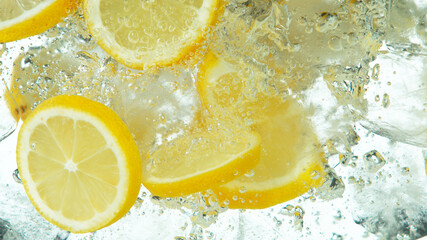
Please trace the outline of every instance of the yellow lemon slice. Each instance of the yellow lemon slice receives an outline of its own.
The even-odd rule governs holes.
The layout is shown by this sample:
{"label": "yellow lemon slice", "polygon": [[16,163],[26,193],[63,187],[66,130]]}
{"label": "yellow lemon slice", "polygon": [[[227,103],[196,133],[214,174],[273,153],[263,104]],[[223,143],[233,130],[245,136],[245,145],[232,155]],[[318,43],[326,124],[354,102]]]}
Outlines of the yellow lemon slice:
{"label": "yellow lemon slice", "polygon": [[193,129],[183,136],[163,144],[143,161],[143,184],[150,190],[152,194],[163,197],[171,197],[187,195],[193,193],[203,191],[217,186],[236,178],[255,166],[258,163],[260,155],[260,139],[258,135],[244,129],[228,121],[220,122],[214,121]]}
{"label": "yellow lemon slice", "polygon": [[132,136],[123,122],[114,112],[102,104],[77,96],[57,96],[45,101],[32,111],[20,129],[17,146],[17,162],[20,175],[28,196],[35,207],[42,216],[52,223],[66,230],[78,233],[94,231],[113,223],[126,214],[135,202],[141,185],[141,164],[140,155]]}
{"label": "yellow lemon slice", "polygon": [[210,26],[215,22],[219,0],[155,0],[141,1],[137,0],[123,1],[97,0],[84,0],[84,13],[90,30],[100,46],[108,53],[118,61],[131,68],[140,69],[145,67],[170,65],[194,52],[203,40]]}
{"label": "yellow lemon slice", "polygon": [[219,113],[216,109],[219,105],[225,111],[231,110],[236,113],[252,125],[252,130],[260,134],[261,138],[261,155],[259,164],[245,175],[212,190],[221,202],[225,202],[230,208],[250,208],[255,209],[269,207],[292,199],[321,184],[324,173],[322,165],[324,158],[318,148],[318,143],[315,135],[304,117],[303,108],[294,100],[289,98],[284,101],[281,96],[271,92],[256,91],[258,94],[251,94],[251,86],[257,86],[256,79],[252,83],[247,79],[242,79],[240,73],[234,65],[217,57],[210,51],[201,67],[198,84],[199,93],[205,105],[211,113]]}
{"label": "yellow lemon slice", "polygon": [[30,1],[12,0],[2,0],[0,10],[0,43],[14,41],[41,33],[51,28],[76,9],[81,0],[34,0]]}
{"label": "yellow lemon slice", "polygon": [[322,153],[318,150],[319,144],[308,124],[304,121],[301,109],[296,103],[291,100],[287,100],[286,102],[263,112],[264,121],[256,123],[252,128],[261,135],[261,152],[260,163],[248,173],[213,190],[221,202],[227,202],[229,208],[245,208],[256,209],[269,207],[295,198],[308,191],[310,188],[320,186],[324,180],[323,177],[324,173],[322,164],[323,158]]}

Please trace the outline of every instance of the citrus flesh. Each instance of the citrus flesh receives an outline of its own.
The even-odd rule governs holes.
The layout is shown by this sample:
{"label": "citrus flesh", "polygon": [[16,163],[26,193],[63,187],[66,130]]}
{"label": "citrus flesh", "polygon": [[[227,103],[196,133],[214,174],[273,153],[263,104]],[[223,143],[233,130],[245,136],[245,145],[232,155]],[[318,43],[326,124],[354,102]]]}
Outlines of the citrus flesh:
{"label": "citrus flesh", "polygon": [[42,33],[58,23],[65,17],[73,12],[78,6],[81,0],[35,0],[31,1],[11,0],[2,0],[0,11],[0,43],[8,42],[17,40]]}
{"label": "citrus flesh", "polygon": [[272,92],[268,93],[271,89],[258,84],[256,79],[242,79],[242,74],[236,69],[241,69],[210,52],[209,52],[201,66],[201,71],[198,77],[198,90],[205,107],[214,114],[223,114],[217,110],[219,105],[226,112],[233,112],[245,121],[253,131],[259,133],[261,137],[261,155],[259,164],[247,174],[225,184],[213,189],[219,201],[225,203],[230,208],[247,208],[256,209],[269,207],[297,197],[322,183],[324,173],[322,164],[324,157],[318,149],[318,144],[315,134],[306,120],[303,108],[294,100],[289,98],[285,99],[279,94]]}
{"label": "citrus flesh", "polygon": [[28,117],[23,124],[18,135],[17,154],[17,164],[24,187],[30,200],[41,215],[50,222],[66,230],[77,233],[90,232],[112,224],[126,214],[135,202],[141,185],[141,163],[138,149],[128,129],[117,115],[111,110],[102,104],[77,96],[59,96],[48,99],[38,106]]}
{"label": "citrus flesh", "polygon": [[205,190],[222,184],[236,178],[255,166],[258,163],[260,155],[260,139],[258,135],[254,133],[228,122],[218,122],[214,121],[210,123],[205,123],[192,129],[185,135],[163,144],[143,161],[143,184],[152,194],[163,197],[169,197],[182,196]]}
{"label": "citrus flesh", "polygon": [[209,27],[215,22],[219,0],[177,0],[138,1],[134,0],[127,1],[93,0],[84,0],[84,11],[90,31],[102,48],[118,61],[129,67],[137,69],[154,66],[163,66],[172,64],[194,52],[202,42]]}

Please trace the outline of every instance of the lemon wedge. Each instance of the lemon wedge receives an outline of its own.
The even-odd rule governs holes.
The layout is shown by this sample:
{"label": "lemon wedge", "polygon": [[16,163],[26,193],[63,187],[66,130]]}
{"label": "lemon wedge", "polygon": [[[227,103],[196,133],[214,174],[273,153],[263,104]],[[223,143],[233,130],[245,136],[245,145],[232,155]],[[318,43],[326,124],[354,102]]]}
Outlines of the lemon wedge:
{"label": "lemon wedge", "polygon": [[57,96],[45,101],[32,111],[23,124],[18,135],[17,152],[17,164],[22,181],[27,194],[34,206],[43,217],[52,223],[68,231],[79,233],[94,231],[113,223],[126,214],[135,202],[141,185],[141,162],[139,152],[130,132],[120,118],[111,110],[102,104],[77,96]]}
{"label": "lemon wedge", "polygon": [[261,138],[261,154],[259,164],[244,175],[219,187],[212,189],[220,202],[224,202],[230,208],[243,208],[256,209],[269,207],[295,198],[306,192],[311,188],[318,186],[322,183],[324,174],[323,167],[324,156],[318,147],[317,139],[309,124],[305,119],[304,111],[297,101],[290,98],[284,100],[280,95],[273,92],[267,93],[268,87],[262,90],[262,84],[255,79],[242,79],[241,74],[236,66],[217,56],[209,51],[201,66],[197,84],[199,93],[206,108],[214,114],[221,114],[218,108],[236,113],[247,123],[251,125],[252,130],[260,134]]}
{"label": "lemon wedge", "polygon": [[114,58],[126,66],[137,69],[153,66],[163,66],[172,64],[194,52],[204,39],[209,28],[215,21],[218,12],[219,0],[196,0],[192,1],[180,0],[156,0],[140,1],[136,0],[124,1],[96,0],[85,0],[83,5],[85,15],[89,29],[101,47]]}
{"label": "lemon wedge", "polygon": [[42,33],[55,25],[77,8],[81,0],[34,0],[30,1],[12,0],[2,0],[0,11],[0,43],[8,42],[17,40]]}
{"label": "lemon wedge", "polygon": [[143,161],[143,184],[152,194],[163,197],[171,197],[182,196],[206,190],[217,186],[236,178],[255,166],[258,163],[260,155],[260,140],[259,135],[240,127],[231,121],[220,121],[208,119],[202,124],[192,129],[186,134],[163,144]]}

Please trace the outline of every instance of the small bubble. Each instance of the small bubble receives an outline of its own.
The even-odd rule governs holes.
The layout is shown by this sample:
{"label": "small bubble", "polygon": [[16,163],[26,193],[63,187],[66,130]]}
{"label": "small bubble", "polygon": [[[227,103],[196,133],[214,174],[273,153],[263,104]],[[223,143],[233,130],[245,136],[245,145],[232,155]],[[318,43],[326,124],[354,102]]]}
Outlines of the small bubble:
{"label": "small bubble", "polygon": [[333,232],[333,237],[332,235],[331,240],[343,240],[344,239],[341,235],[334,233]]}
{"label": "small bubble", "polygon": [[305,32],[308,34],[312,33],[313,32],[313,28],[308,26],[305,28]]}
{"label": "small bubble", "polygon": [[276,227],[280,227],[282,225],[282,221],[280,220],[275,217],[273,219],[276,224]]}
{"label": "small bubble", "polygon": [[14,181],[20,184],[22,183],[22,181],[19,175],[19,170],[17,169],[15,169],[12,175],[13,175],[13,179],[16,180]]}
{"label": "small bubble", "polygon": [[238,200],[238,196],[234,195],[232,198],[233,201],[237,201]]}
{"label": "small bubble", "polygon": [[294,214],[293,213],[294,206],[293,206],[289,204],[288,204],[279,211],[279,214],[286,215],[290,216]]}
{"label": "small bubble", "polygon": [[244,175],[249,178],[254,176],[254,170],[252,169],[250,170],[246,173]]}
{"label": "small bubble", "polygon": [[135,208],[140,208],[142,204],[144,201],[142,198],[138,197],[134,205]]}
{"label": "small bubble", "polygon": [[305,26],[307,25],[307,19],[306,18],[302,16],[303,17],[300,17],[297,21],[300,25]]}
{"label": "small bubble", "polygon": [[401,169],[401,173],[404,174],[408,174],[410,171],[411,170],[407,167],[402,167]]}
{"label": "small bubble", "polygon": [[375,96],[375,101],[378,102],[380,101],[380,96],[378,95]]}
{"label": "small bubble", "polygon": [[159,114],[159,122],[163,124],[167,123],[166,122],[166,118],[164,114]]}
{"label": "small bubble", "polygon": [[239,188],[239,192],[241,193],[245,193],[247,191],[246,187],[242,186]]}
{"label": "small bubble", "polygon": [[341,220],[342,218],[342,213],[339,209],[334,216],[335,219],[337,220]]}
{"label": "small bubble", "polygon": [[372,71],[371,78],[376,81],[379,79],[380,66],[379,64],[375,64],[373,68],[372,67]]}
{"label": "small bubble", "polygon": [[134,44],[138,43],[139,39],[139,36],[137,32],[133,30],[129,32],[128,37],[129,43],[130,41],[133,45]]}
{"label": "small bubble", "polygon": [[331,14],[332,13],[323,12],[320,16],[315,25],[315,29],[319,32],[324,32],[335,29],[337,27],[338,23],[338,18],[336,14],[335,13]]}
{"label": "small bubble", "polygon": [[338,51],[342,50],[342,43],[341,38],[337,37],[338,36],[334,36],[330,38],[328,42],[328,45],[331,50]]}
{"label": "small bubble", "polygon": [[390,99],[388,94],[386,93],[383,95],[382,106],[385,108],[389,107],[390,103]]}
{"label": "small bubble", "polygon": [[298,206],[297,205],[294,209],[294,215],[299,218],[303,218],[303,217],[305,213],[302,207]]}
{"label": "small bubble", "polygon": [[171,32],[173,32],[175,30],[175,26],[171,25],[168,27],[168,31]]}

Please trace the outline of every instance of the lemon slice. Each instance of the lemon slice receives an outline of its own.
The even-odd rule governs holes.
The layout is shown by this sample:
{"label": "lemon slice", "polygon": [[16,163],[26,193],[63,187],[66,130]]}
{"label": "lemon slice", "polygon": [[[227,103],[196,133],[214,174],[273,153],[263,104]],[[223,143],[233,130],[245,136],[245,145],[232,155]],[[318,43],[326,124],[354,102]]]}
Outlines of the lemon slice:
{"label": "lemon slice", "polygon": [[141,162],[138,149],[128,129],[118,116],[111,110],[102,104],[77,96],[58,96],[45,101],[32,111],[22,126],[18,135],[17,154],[18,169],[28,196],[35,207],[42,216],[52,223],[68,231],[79,233],[94,231],[113,223],[126,214],[136,200],[141,184]]}
{"label": "lemon slice", "polygon": [[219,107],[226,111],[231,111],[236,113],[247,122],[251,124],[252,130],[260,134],[261,138],[261,154],[259,164],[248,173],[228,183],[212,190],[221,202],[225,202],[229,208],[247,208],[256,209],[269,207],[292,199],[304,193],[313,187],[319,186],[322,182],[324,173],[322,163],[324,157],[319,149],[317,139],[309,124],[304,118],[303,108],[294,100],[290,98],[284,100],[280,95],[270,92],[254,91],[258,94],[251,94],[253,86],[257,87],[258,83],[240,78],[241,74],[234,65],[209,52],[201,66],[198,82],[198,90],[206,108],[214,114],[220,112],[216,109]]}
{"label": "lemon slice", "polygon": [[304,121],[301,108],[296,103],[291,100],[287,100],[286,102],[263,112],[264,116],[264,120],[255,124],[252,128],[261,135],[262,147],[260,162],[249,174],[244,175],[213,190],[221,202],[227,202],[229,208],[245,208],[256,209],[269,207],[290,200],[299,196],[314,187],[320,186],[324,179],[324,174],[322,162],[324,158],[318,148],[318,143],[308,124]]}
{"label": "lemon slice", "polygon": [[169,65],[183,58],[193,52],[203,40],[209,27],[215,22],[219,0],[155,0],[141,1],[137,0],[123,1],[97,0],[84,0],[85,16],[90,30],[101,47],[118,61],[131,68],[140,69],[145,67]]}
{"label": "lemon slice", "polygon": [[231,123],[233,121],[214,122],[197,127],[187,134],[183,136],[163,144],[143,161],[143,184],[152,194],[163,197],[169,197],[182,196],[212,188],[236,178],[255,166],[258,163],[260,154],[260,136]]}
{"label": "lemon slice", "polygon": [[12,0],[2,0],[0,11],[0,43],[14,41],[41,33],[51,28],[76,9],[81,0],[34,0],[30,1]]}

